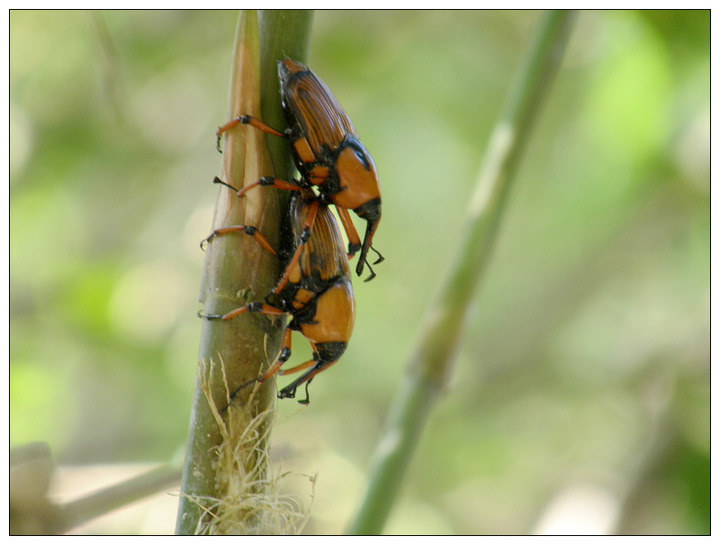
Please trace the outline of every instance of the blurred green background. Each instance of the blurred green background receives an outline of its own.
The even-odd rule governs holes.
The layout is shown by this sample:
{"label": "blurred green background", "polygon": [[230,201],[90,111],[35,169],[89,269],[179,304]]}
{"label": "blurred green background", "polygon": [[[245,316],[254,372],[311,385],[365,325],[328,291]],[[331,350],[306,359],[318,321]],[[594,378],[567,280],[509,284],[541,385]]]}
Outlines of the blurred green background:
{"label": "blurred green background", "polygon": [[[511,195],[495,251],[466,328],[451,387],[431,418],[386,531],[407,534],[518,534],[535,532],[708,533],[710,528],[710,325],[710,11],[580,12],[562,69],[535,128]],[[197,298],[203,255],[198,245],[210,228],[221,158],[213,134],[227,114],[229,70],[237,13],[220,11],[11,11],[10,16],[10,444],[47,441],[59,465],[162,462],[181,455],[186,441],[200,327]],[[381,173],[384,215],[374,245],[387,257],[371,283],[355,282],[359,308],[354,335],[342,363],[313,382],[310,406],[281,401],[272,454],[282,469],[318,476],[308,533],[340,533],[359,504],[370,459],[422,317],[450,261],[490,131],[528,45],[540,13],[518,11],[323,11],[315,13],[308,64],[328,84],[350,115]],[[309,501],[310,486],[303,476],[287,487]],[[133,533],[146,530],[129,524],[91,530]],[[305,342],[295,338],[293,362],[310,354]],[[174,511],[163,522],[173,531]]]}

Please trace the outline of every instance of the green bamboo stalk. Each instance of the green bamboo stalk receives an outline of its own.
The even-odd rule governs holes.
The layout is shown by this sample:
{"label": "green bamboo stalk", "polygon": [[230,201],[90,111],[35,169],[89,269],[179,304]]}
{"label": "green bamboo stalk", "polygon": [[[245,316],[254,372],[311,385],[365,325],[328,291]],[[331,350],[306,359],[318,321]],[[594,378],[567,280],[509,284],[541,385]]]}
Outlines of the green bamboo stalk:
{"label": "green bamboo stalk", "polygon": [[535,40],[511,90],[487,148],[456,256],[440,289],[424,317],[415,351],[408,361],[406,377],[391,410],[388,423],[377,447],[367,489],[361,506],[348,530],[348,534],[369,535],[381,533],[431,409],[448,381],[460,340],[469,305],[487,265],[506,199],[533,122],[537,116],[541,102],[559,68],[573,19],[572,13],[564,11],[551,11],[543,15]]}
{"label": "green bamboo stalk", "polygon": [[[269,381],[256,390],[250,387],[240,391],[234,401],[232,411],[223,412],[223,421],[219,423],[219,410],[227,405],[229,392],[260,374],[262,366],[278,352],[283,328],[282,320],[271,321],[265,316],[247,315],[228,322],[203,320],[198,362],[199,368],[192,408],[189,434],[176,529],[177,534],[194,534],[201,530],[217,504],[227,475],[218,476],[218,446],[227,439],[230,426],[241,432],[230,434],[240,439],[246,426],[257,425],[259,415],[269,413],[274,397],[274,385]],[[277,127],[284,127],[280,106],[276,61],[287,55],[304,60],[312,14],[305,11],[274,11],[259,13],[249,10],[241,12],[236,35],[230,90],[230,106],[227,119],[243,114],[260,117]],[[218,237],[208,244],[200,293],[204,313],[222,314],[251,301],[260,299],[271,290],[280,273],[277,260],[248,237]],[[290,164],[287,144],[280,139],[266,141],[264,134],[247,126],[239,126],[227,133],[224,139],[222,179],[238,189],[266,175],[288,178]],[[212,229],[240,223],[257,226],[274,246],[278,246],[280,222],[284,208],[285,196],[270,188],[256,189],[241,200],[223,186],[219,192]],[[248,472],[256,470],[258,456],[250,451],[237,456]],[[257,433],[263,442],[267,440],[269,419],[262,419]],[[230,451],[242,452],[244,445],[230,445]],[[236,416],[228,420],[228,413]]]}

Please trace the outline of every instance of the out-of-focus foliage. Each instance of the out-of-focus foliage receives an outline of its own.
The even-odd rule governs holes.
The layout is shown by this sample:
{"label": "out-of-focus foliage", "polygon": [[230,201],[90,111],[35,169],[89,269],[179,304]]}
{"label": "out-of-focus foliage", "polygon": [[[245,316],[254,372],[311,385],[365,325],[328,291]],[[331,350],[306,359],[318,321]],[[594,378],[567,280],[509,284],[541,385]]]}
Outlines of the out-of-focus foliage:
{"label": "out-of-focus foliage", "polygon": [[[561,532],[570,519],[578,532],[709,533],[709,502],[710,32],[708,11],[594,12],[581,13],[562,68],[530,143],[511,196],[496,249],[460,348],[454,383],[431,420],[387,529],[389,533],[494,533]],[[213,130],[225,120],[231,46],[237,19],[236,12],[139,12],[11,11],[10,18],[11,327],[10,416],[12,444],[46,440],[60,464],[167,460],[185,445],[199,334],[196,301],[203,255],[198,245],[209,229],[217,189],[210,182],[220,169]],[[272,454],[287,470],[318,475],[309,533],[338,533],[359,503],[369,459],[423,314],[451,257],[487,138],[539,15],[533,12],[341,12],[315,14],[309,62],[347,109],[381,174],[384,215],[374,244],[386,257],[372,283],[355,282],[359,308],[354,335],[342,363],[313,381],[309,407],[282,401]],[[310,354],[301,337],[294,339],[293,362]]]}

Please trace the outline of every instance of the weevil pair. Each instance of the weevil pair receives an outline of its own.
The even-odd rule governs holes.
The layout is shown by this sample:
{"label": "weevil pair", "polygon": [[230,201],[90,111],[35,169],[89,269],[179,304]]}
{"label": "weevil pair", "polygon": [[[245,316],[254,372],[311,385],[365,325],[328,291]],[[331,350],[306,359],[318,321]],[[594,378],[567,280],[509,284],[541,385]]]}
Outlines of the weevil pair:
{"label": "weevil pair", "polygon": [[[279,391],[279,398],[293,398],[299,385],[305,384],[306,398],[300,403],[309,403],[307,387],[315,375],[337,362],[345,350],[353,329],[355,314],[355,300],[349,269],[349,260],[360,250],[356,273],[361,276],[366,263],[370,271],[369,281],[376,275],[366,258],[370,249],[378,253],[377,264],[384,259],[371,245],[381,216],[381,200],[378,176],[373,160],[359,139],[352,123],[329,89],[305,66],[291,59],[278,61],[282,106],[289,129],[281,132],[250,116],[243,115],[228,122],[217,130],[218,148],[222,134],[240,124],[247,124],[268,134],[288,139],[301,180],[288,181],[266,176],[237,192],[239,198],[256,186],[270,186],[293,192],[283,231],[282,248],[277,252],[254,226],[236,225],[215,230],[205,241],[231,233],[243,233],[253,237],[261,246],[281,258],[284,271],[274,290],[261,302],[251,303],[223,315],[210,315],[205,318],[229,320],[248,312],[273,316],[289,314],[292,318],[285,331],[279,355],[268,371],[239,388],[257,381],[263,382],[279,371],[283,374],[305,371],[300,377]],[[313,350],[313,359],[286,370],[280,368],[290,358],[292,330],[299,331],[309,342]],[[368,223],[362,244],[349,215],[350,209]],[[338,225],[329,209],[330,204],[335,206],[348,238],[348,248],[345,252]],[[216,182],[238,190],[216,178]]]}

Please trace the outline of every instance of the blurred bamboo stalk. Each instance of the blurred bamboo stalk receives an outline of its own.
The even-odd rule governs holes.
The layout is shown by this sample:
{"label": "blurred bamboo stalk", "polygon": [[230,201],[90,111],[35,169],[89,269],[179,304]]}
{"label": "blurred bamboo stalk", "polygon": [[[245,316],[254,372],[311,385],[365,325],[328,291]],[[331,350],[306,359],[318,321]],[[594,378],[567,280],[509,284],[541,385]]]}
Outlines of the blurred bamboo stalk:
{"label": "blurred bamboo stalk", "polygon": [[49,447],[46,443],[31,443],[10,449],[10,518],[10,535],[57,535],[65,533],[88,521],[143,498],[174,486],[180,481],[180,463],[169,463],[122,482],[107,487],[75,500],[60,504],[49,496],[49,488],[54,478],[55,466]]}
{"label": "blurred bamboo stalk", "polygon": [[146,472],[140,475],[63,505],[60,508],[66,524],[63,533],[92,519],[139,500],[177,485],[180,479],[181,472],[179,464],[167,464]]}
{"label": "blurred bamboo stalk", "polygon": [[369,535],[381,533],[399,489],[411,457],[434,403],[447,383],[458,348],[469,305],[485,270],[502,214],[503,207],[530,131],[544,97],[559,68],[574,17],[569,11],[549,11],[542,16],[535,40],[506,100],[504,108],[491,136],[467,215],[466,223],[454,261],[433,303],[425,314],[415,351],[408,361],[406,377],[396,398],[384,432],[378,444],[365,495],[360,508],[348,529],[348,534]]}
{"label": "blurred bamboo stalk", "polygon": [[[225,479],[217,474],[217,448],[227,436],[242,437],[245,427],[258,423],[258,415],[268,413],[273,404],[274,385],[271,380],[257,389],[246,388],[236,395],[231,411],[236,417],[220,422],[218,410],[227,405],[229,392],[260,374],[262,365],[278,351],[283,325],[280,320],[272,321],[264,316],[247,315],[241,319],[224,322],[203,320],[199,357],[199,367],[193,403],[176,530],[177,534],[193,534],[201,531],[222,490],[218,483]],[[304,59],[312,14],[305,11],[271,11],[258,14],[252,10],[241,11],[237,29],[230,87],[230,109],[227,120],[245,113],[260,117],[276,127],[283,127],[276,62],[286,55]],[[229,236],[216,238],[207,247],[200,297],[204,314],[223,314],[250,301],[259,299],[271,290],[279,275],[278,260],[247,237]],[[266,175],[288,178],[290,164],[287,144],[280,139],[265,141],[264,134],[247,126],[239,126],[224,135],[222,180],[238,189]],[[284,209],[285,196],[270,188],[259,188],[241,199],[225,187],[220,187],[212,229],[230,225],[245,224],[257,226],[274,246],[278,246],[281,215]],[[248,472],[256,468],[256,452],[245,452],[238,460]],[[271,419],[263,418],[257,432],[264,442],[270,434],[266,427]],[[227,435],[229,425],[240,431]],[[247,448],[237,444],[237,451]]]}

